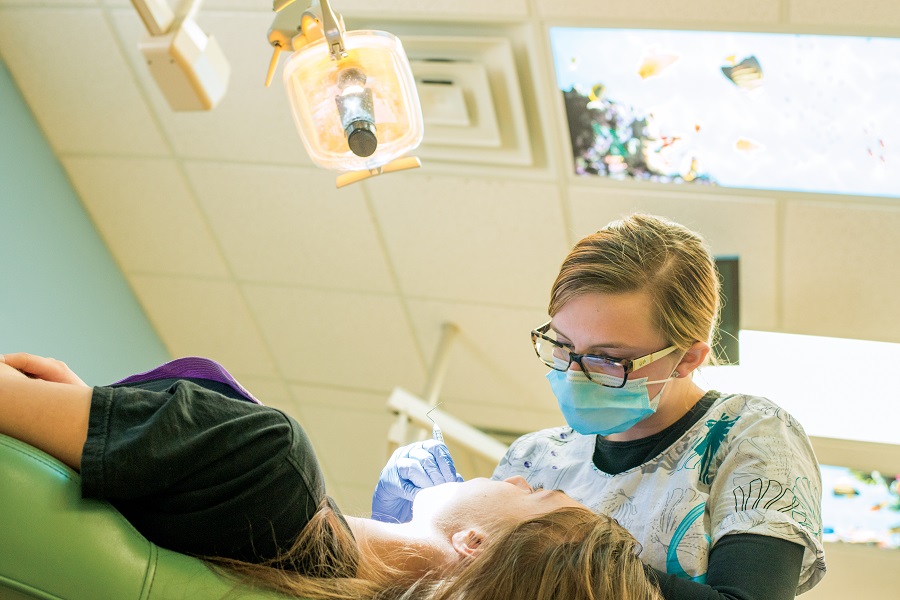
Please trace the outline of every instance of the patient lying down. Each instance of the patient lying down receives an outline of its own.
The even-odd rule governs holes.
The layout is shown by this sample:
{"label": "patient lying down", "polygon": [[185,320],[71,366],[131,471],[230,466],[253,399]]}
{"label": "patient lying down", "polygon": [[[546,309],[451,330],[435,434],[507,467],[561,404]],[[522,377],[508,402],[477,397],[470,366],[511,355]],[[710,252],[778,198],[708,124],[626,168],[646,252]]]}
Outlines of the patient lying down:
{"label": "patient lying down", "polygon": [[559,491],[533,490],[521,477],[498,482],[484,479],[447,483],[420,491],[413,503],[412,519],[406,523],[387,523],[343,514],[326,494],[322,473],[306,433],[292,417],[257,402],[212,360],[188,358],[109,386],[89,387],[62,362],[18,352],[0,358],[0,431],[47,452],[81,472],[83,496],[107,499],[152,542],[176,551],[201,557],[229,576],[303,598],[558,599],[656,600],[662,598],[638,558],[639,544],[609,516],[597,515]]}

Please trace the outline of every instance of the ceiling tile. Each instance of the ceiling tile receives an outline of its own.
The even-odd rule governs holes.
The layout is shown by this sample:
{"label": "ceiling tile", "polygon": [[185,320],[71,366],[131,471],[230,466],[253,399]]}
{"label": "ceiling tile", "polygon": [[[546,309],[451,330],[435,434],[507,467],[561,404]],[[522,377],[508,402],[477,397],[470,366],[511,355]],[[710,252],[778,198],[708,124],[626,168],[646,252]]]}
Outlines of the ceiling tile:
{"label": "ceiling tile", "polygon": [[836,0],[791,0],[787,3],[788,21],[793,24],[806,25],[812,25],[820,28],[824,26],[829,30],[834,30],[834,23],[839,23],[845,27],[852,27],[857,30],[861,27],[880,29],[889,24],[895,25],[900,22],[900,5],[894,0],[868,0],[862,3],[849,3]]}
{"label": "ceiling tile", "polygon": [[371,512],[371,502],[375,485],[340,483],[328,488],[328,493],[332,497],[344,514],[353,516],[366,517],[370,516]]}
{"label": "ceiling tile", "polygon": [[248,376],[272,377],[276,372],[275,366],[237,286],[226,282],[143,275],[132,275],[129,279],[148,317],[172,356],[201,356],[214,359],[230,371]]}
{"label": "ceiling tile", "polygon": [[334,9],[342,12],[345,16],[358,15],[381,17],[401,17],[405,19],[416,17],[426,17],[433,19],[452,18],[466,20],[479,20],[491,17],[507,20],[527,17],[529,13],[528,0],[494,0],[487,2],[476,0],[457,0],[453,2],[424,3],[413,0],[383,0],[375,4],[368,0],[341,0],[333,5]]}
{"label": "ceiling tile", "polygon": [[245,376],[232,370],[228,370],[239,382],[246,389],[264,405],[281,410],[295,418],[298,418],[298,412],[286,383],[280,379],[249,376]]}
{"label": "ceiling tile", "polygon": [[393,419],[386,406],[388,394],[361,393],[309,385],[291,385],[291,391],[300,414],[298,420],[312,440],[318,458],[328,472],[331,479],[337,483],[350,483],[370,486],[370,496],[379,474],[387,460],[387,434]]}
{"label": "ceiling tile", "polygon": [[[373,17],[427,17],[433,19],[452,18],[457,20],[464,19],[473,19],[482,20],[489,17],[495,17],[505,20],[517,17],[521,18],[528,15],[528,0],[494,0],[490,2],[481,2],[477,0],[458,0],[454,2],[422,4],[413,0],[381,0],[377,3],[373,3],[369,0],[337,0],[330,5],[334,11],[348,18],[354,15],[363,15]],[[272,0],[205,0],[204,7],[211,10],[225,9],[254,10],[268,10],[270,18],[273,4]],[[305,8],[312,3],[308,0],[299,0]]]}
{"label": "ceiling tile", "polygon": [[[447,401],[447,410],[471,424],[503,428],[504,424],[495,424],[487,415],[496,415],[496,410],[503,409],[513,414],[519,411],[545,412],[555,410],[556,405],[547,383],[543,377],[547,370],[536,357],[530,341],[530,331],[547,320],[545,309],[521,309],[457,303],[411,300],[409,304],[415,331],[426,356],[427,364],[432,368],[443,334],[442,323],[453,323],[458,329],[447,347],[446,370],[439,398],[466,400],[470,409],[464,414],[455,412],[451,403]],[[406,388],[412,393],[424,396],[427,392],[422,388]],[[478,405],[483,405],[489,412],[480,415]]]}
{"label": "ceiling tile", "polygon": [[714,255],[737,255],[740,259],[740,328],[749,329],[776,330],[778,326],[778,290],[777,286],[778,258],[778,208],[775,200],[762,197],[746,197],[642,191],[624,191],[620,188],[586,188],[572,187],[569,192],[575,236],[571,243],[601,228],[609,222],[636,211],[660,215],[680,223],[704,236]]}
{"label": "ceiling tile", "polygon": [[351,413],[366,413],[378,415],[388,415],[390,410],[386,407],[391,391],[377,392],[353,390],[342,388],[339,380],[331,385],[316,385],[293,383],[287,384],[294,405],[300,414],[310,407],[324,407]]}
{"label": "ceiling tile", "polygon": [[534,182],[460,178],[403,173],[366,182],[385,240],[403,292],[413,296],[490,303],[522,307],[540,307],[545,304],[547,292],[567,247],[557,185]]}
{"label": "ceiling tile", "polygon": [[188,189],[183,175],[174,161],[162,159],[99,158],[70,157],[62,161],[77,192],[121,268],[126,272],[221,277],[228,276],[228,270],[215,242]]}
{"label": "ceiling tile", "polygon": [[[75,7],[98,6],[100,0],[40,0],[39,4],[45,7]],[[39,3],[34,0],[0,0],[0,7],[13,6],[27,6],[31,7]]]}
{"label": "ceiling tile", "polygon": [[316,169],[285,168],[192,163],[188,169],[194,188],[236,277],[244,281],[295,284],[338,289],[391,292],[395,287],[360,187],[335,188],[334,173]]}
{"label": "ceiling tile", "polygon": [[0,20],[0,53],[53,148],[58,153],[90,153],[132,155],[160,155],[167,152],[167,147],[135,82],[133,76],[101,11],[88,8],[70,9],[36,7],[32,8],[4,8]]}
{"label": "ceiling tile", "polygon": [[172,142],[175,152],[182,157],[202,159],[311,165],[293,121],[279,70],[269,89],[263,84],[273,51],[266,38],[272,20],[272,13],[201,11],[196,21],[206,34],[215,38],[228,60],[231,69],[227,92],[213,111],[173,112],[150,75],[138,46],[145,31],[134,10],[117,10],[112,12],[112,20],[138,80],[147,92],[157,116]]}
{"label": "ceiling tile", "polygon": [[787,202],[784,226],[784,330],[806,334],[897,342],[900,337],[900,279],[897,275],[900,262],[900,209],[888,206],[843,203],[805,202]]}
{"label": "ceiling tile", "polygon": [[417,389],[423,385],[423,364],[400,300],[391,296],[245,284],[243,288],[253,312],[284,376],[294,382],[315,383],[361,389],[388,391],[399,385]]}
{"label": "ceiling tile", "polygon": [[781,21],[781,0],[735,0],[725,3],[715,0],[693,0],[688,3],[675,3],[664,0],[645,0],[638,6],[628,3],[605,3],[601,5],[592,0],[569,0],[562,2],[555,0],[537,0],[537,12],[546,20],[570,19],[581,26],[595,26],[599,22],[609,22],[614,19],[625,19],[633,26],[642,20],[658,29],[661,23],[684,24],[702,28],[704,23],[718,23],[737,24],[762,23],[775,24]]}
{"label": "ceiling tile", "polygon": [[[237,9],[251,11],[266,11],[271,15],[274,3],[266,0],[207,0],[203,3],[205,8],[211,10],[230,10]],[[302,1],[300,0],[302,5],[309,6]]]}
{"label": "ceiling tile", "polygon": [[[540,392],[548,396],[542,407],[532,408],[523,403],[519,406],[513,406],[475,402],[450,396],[442,397],[441,409],[464,421],[489,433],[494,433],[517,437],[525,433],[552,427],[565,426],[566,422],[552,393],[549,384],[544,376],[549,368],[530,379],[535,392]],[[506,439],[502,443],[509,443]]]}
{"label": "ceiling tile", "polygon": [[[369,514],[371,497],[380,472],[388,458],[388,433],[394,417],[386,408],[388,394],[361,393],[310,385],[292,385],[291,390],[298,408],[298,420],[312,440],[319,461],[328,478],[336,487],[329,491],[338,501],[342,509],[353,514]],[[466,448],[451,441],[449,446],[458,470],[465,478],[490,477],[496,465],[469,452]],[[550,416],[539,422],[547,426],[558,424]],[[556,421],[563,422],[560,415]]]}

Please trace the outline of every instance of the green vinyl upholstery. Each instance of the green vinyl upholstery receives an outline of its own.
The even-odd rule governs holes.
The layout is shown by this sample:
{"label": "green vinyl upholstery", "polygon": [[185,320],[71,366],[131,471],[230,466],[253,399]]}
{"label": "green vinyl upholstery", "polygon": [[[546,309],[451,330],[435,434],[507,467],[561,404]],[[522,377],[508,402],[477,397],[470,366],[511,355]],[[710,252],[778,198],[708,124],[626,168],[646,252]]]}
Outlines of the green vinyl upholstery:
{"label": "green vinyl upholstery", "polygon": [[256,600],[284,600],[286,596],[258,591],[219,576],[200,560],[161,548],[145,539],[116,509],[106,502],[81,498],[80,475],[37,448],[0,434],[0,599],[125,600],[206,600],[225,598]]}

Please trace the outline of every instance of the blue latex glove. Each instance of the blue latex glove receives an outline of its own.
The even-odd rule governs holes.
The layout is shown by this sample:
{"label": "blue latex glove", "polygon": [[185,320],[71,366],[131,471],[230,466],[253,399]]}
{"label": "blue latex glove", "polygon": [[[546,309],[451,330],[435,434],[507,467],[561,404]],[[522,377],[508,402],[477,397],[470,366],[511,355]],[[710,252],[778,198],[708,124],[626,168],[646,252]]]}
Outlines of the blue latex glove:
{"label": "blue latex glove", "polygon": [[426,440],[401,447],[394,451],[388,462],[382,471],[373,495],[372,506],[372,518],[379,521],[404,523],[411,520],[413,499],[421,489],[449,482],[463,482],[462,476],[458,475],[448,449],[444,443],[433,440]]}

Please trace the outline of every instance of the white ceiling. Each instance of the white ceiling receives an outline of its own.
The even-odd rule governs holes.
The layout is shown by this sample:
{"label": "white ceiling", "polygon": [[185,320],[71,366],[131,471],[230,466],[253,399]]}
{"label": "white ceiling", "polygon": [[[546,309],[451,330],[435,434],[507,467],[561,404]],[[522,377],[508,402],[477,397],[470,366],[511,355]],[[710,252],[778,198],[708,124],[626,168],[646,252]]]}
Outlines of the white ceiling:
{"label": "white ceiling", "polygon": [[[775,329],[780,323],[776,232],[780,213],[777,199],[760,194],[700,195],[685,203],[682,193],[577,181],[569,174],[568,137],[551,66],[546,26],[553,23],[581,24],[586,10],[594,19],[635,20],[628,3],[556,2],[549,0],[459,0],[452,2],[334,0],[350,28],[373,24],[399,34],[499,37],[508,40],[514,53],[532,160],[526,166],[494,166],[487,160],[430,160],[426,131],[422,170],[396,173],[336,190],[333,173],[315,168],[303,150],[278,78],[269,90],[263,84],[271,52],[265,36],[274,16],[266,0],[206,0],[197,22],[219,42],[231,65],[230,89],[218,107],[208,113],[173,113],[150,78],[137,47],[144,27],[127,0],[0,0],[0,52],[97,228],[172,356],[207,355],[220,361],[265,402],[290,411],[309,429],[324,464],[332,493],[350,512],[364,512],[384,454],[389,417],[383,406],[394,385],[421,393],[446,320],[460,326],[441,396],[444,409],[473,424],[499,430],[524,431],[563,423],[529,342],[529,330],[545,320],[548,291],[561,259],[574,240],[635,207],[661,212],[708,233],[715,252],[748,255],[742,319],[751,326]],[[777,21],[786,11],[780,0],[730,2],[696,0],[686,9],[666,0],[651,0],[641,5],[657,22],[754,25]],[[465,476],[487,469],[460,456]]]}

